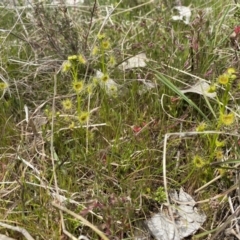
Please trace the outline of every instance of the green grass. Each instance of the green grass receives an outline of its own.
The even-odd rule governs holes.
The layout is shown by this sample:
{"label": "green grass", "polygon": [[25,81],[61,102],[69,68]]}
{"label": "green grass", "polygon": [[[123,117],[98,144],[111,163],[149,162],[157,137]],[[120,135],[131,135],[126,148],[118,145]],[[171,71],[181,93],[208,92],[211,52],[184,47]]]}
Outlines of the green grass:
{"label": "green grass", "polygon": [[[95,9],[93,1],[88,1],[83,5],[75,8],[60,6],[36,5],[33,11],[18,7],[0,9],[4,17],[0,19],[1,29],[8,30],[2,32],[0,40],[1,50],[1,74],[8,83],[7,92],[1,89],[3,96],[0,101],[0,123],[1,129],[0,158],[0,233],[19,239],[24,239],[23,235],[1,223],[23,228],[35,239],[68,239],[76,239],[80,234],[94,239],[133,239],[138,224],[168,200],[168,190],[182,187],[197,201],[210,199],[229,189],[235,184],[233,175],[235,170],[227,167],[235,167],[239,162],[238,131],[239,52],[234,49],[229,37],[239,22],[239,6],[230,1],[185,1],[184,5],[192,7],[191,25],[171,20],[173,5],[167,1],[99,1]],[[213,230],[217,229],[223,218],[220,213],[229,207],[226,201],[221,202],[218,209],[214,210],[219,219],[214,223],[210,201],[198,206],[208,214],[204,227],[195,237],[203,239]],[[217,98],[213,99],[193,93],[182,94],[181,89],[195,84],[201,78],[216,86]],[[145,67],[122,70],[118,67],[122,62],[140,53],[146,53],[148,60]],[[219,84],[216,79],[230,67],[236,68],[238,77],[225,86]],[[87,63],[70,60],[71,68],[63,73],[62,68],[70,56],[83,56]],[[108,85],[111,80],[107,79],[106,84],[94,76],[97,69],[117,83]],[[116,6],[110,18],[106,19],[106,6],[111,7]],[[233,112],[235,117],[233,124],[224,125],[230,116]],[[73,105],[68,109],[64,109],[63,104],[67,98]],[[226,163],[221,163],[221,155],[231,148],[229,154],[225,157]],[[72,85],[81,82],[84,88],[79,92]],[[149,81],[154,87],[148,90],[143,80]],[[194,133],[200,124],[204,125],[201,133]],[[96,54],[91,53],[95,45],[99,49]],[[204,185],[204,191],[195,191]],[[28,121],[24,107],[28,109]],[[210,186],[206,184],[216,178]],[[81,118],[87,113],[85,121]],[[106,36],[99,40],[101,34]],[[166,135],[168,141],[164,146]]]}

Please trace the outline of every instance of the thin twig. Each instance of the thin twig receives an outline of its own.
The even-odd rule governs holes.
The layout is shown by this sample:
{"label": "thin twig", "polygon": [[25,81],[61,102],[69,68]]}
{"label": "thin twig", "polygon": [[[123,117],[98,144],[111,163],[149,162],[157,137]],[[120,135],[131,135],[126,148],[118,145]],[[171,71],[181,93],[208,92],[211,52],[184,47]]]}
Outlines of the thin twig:
{"label": "thin twig", "polygon": [[218,180],[222,178],[222,176],[220,175],[218,176],[205,184],[206,185],[201,186],[201,187],[194,191],[194,193],[196,193],[202,190],[211,184]]}
{"label": "thin twig", "polygon": [[0,239],[3,240],[17,240],[12,238],[5,236],[7,235],[0,234]]}
{"label": "thin twig", "polygon": [[[89,132],[88,134],[89,128],[89,121],[90,115],[87,119],[86,128],[86,155],[88,152],[89,138]],[[91,97],[91,93],[88,93],[88,113],[90,113],[90,105]]]}
{"label": "thin twig", "polygon": [[94,14],[97,8],[97,0],[95,0],[93,6],[91,10],[91,13],[90,22],[88,26],[88,30],[86,35],[85,37],[85,41],[84,45],[85,45],[84,49],[87,49],[87,44],[89,35],[92,27]]}
{"label": "thin twig", "polygon": [[34,238],[28,233],[26,229],[16,226],[14,226],[0,222],[0,226],[1,226],[8,229],[22,233],[27,240],[34,240]]}
{"label": "thin twig", "polygon": [[240,211],[240,206],[236,209],[235,213],[230,216],[220,228],[219,228],[211,239],[212,240],[216,239],[219,234],[224,230],[225,230],[228,224],[231,224],[229,223],[233,220],[232,219],[238,216]]}
{"label": "thin twig", "polygon": [[55,202],[52,202],[52,205],[62,211],[68,214],[81,221],[81,223],[89,227],[90,228],[101,237],[101,239],[105,240],[109,240],[109,238],[101,231],[95,226],[92,224],[87,220],[81,216],[75,213],[60,205]]}
{"label": "thin twig", "polygon": [[54,184],[57,195],[58,197],[59,195],[59,191],[57,181],[57,176],[55,170],[55,158],[54,141],[54,128],[55,110],[55,97],[57,93],[57,77],[55,73],[54,78],[54,92],[52,104],[52,112],[51,129],[51,136],[50,145],[51,157],[53,172]]}

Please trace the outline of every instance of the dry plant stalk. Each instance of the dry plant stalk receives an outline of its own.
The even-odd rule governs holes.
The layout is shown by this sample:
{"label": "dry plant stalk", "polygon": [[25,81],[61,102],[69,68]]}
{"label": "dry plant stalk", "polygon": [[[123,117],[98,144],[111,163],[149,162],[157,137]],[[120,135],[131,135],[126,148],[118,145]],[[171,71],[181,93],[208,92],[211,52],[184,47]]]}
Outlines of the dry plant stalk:
{"label": "dry plant stalk", "polygon": [[11,226],[11,225],[0,222],[0,226],[4,227],[5,228],[10,229],[14,231],[16,231],[22,233],[27,240],[34,240],[34,238],[28,233],[26,229],[16,226]]}
{"label": "dry plant stalk", "polygon": [[81,216],[60,205],[54,202],[52,202],[52,205],[57,208],[61,211],[62,211],[72,216],[81,221],[81,223],[89,227],[90,228],[101,237],[101,239],[105,240],[109,240],[109,238],[101,231],[95,226],[92,224],[87,220]]}

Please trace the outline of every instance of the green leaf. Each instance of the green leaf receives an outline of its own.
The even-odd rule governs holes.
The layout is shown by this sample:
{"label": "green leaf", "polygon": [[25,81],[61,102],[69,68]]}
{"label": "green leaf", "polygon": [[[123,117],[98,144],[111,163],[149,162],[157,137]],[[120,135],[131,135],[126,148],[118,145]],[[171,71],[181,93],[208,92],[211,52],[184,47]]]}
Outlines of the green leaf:
{"label": "green leaf", "polygon": [[165,76],[158,72],[157,74],[156,72],[156,76],[158,80],[159,80],[166,86],[178,95],[183,99],[191,106],[197,110],[204,118],[207,121],[209,121],[208,117],[206,116],[196,104],[183,93],[182,93],[180,89],[173,84],[170,80],[165,77]]}

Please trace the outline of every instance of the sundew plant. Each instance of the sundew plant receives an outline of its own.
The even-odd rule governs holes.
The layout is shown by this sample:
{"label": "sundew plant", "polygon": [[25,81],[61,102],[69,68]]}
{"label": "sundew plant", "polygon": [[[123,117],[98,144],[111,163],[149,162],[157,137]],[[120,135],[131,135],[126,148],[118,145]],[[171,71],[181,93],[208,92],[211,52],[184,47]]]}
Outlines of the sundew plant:
{"label": "sundew plant", "polygon": [[156,0],[112,1],[91,0],[79,1],[39,1],[35,0],[26,5],[25,1],[17,1],[13,4],[6,1],[0,3],[1,18],[0,113],[1,134],[0,151],[0,236],[13,239],[137,239],[150,239],[150,235],[157,237],[149,229],[146,221],[156,214],[169,213],[169,222],[175,223],[181,216],[173,214],[173,209],[179,209],[180,203],[171,198],[172,191],[178,193],[184,189],[196,202],[196,208],[207,216],[202,226],[188,236],[192,239],[227,239],[226,231],[233,237],[239,235],[236,218],[239,211],[238,171],[239,163],[239,93],[240,89],[239,42],[239,4],[232,0],[196,0],[166,1]]}

